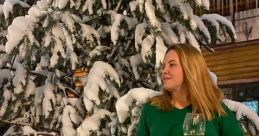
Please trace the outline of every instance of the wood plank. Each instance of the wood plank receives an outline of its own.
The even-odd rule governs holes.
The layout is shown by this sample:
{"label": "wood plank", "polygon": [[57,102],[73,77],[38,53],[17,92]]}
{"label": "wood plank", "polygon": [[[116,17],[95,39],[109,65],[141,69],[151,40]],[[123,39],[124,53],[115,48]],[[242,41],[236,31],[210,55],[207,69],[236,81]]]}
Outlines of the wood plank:
{"label": "wood plank", "polygon": [[255,44],[247,46],[242,46],[230,48],[219,50],[214,51],[216,52],[212,52],[205,50],[204,49],[202,53],[203,55],[203,56],[207,58],[207,57],[212,55],[215,54],[225,54],[233,52],[233,51],[236,52],[247,50],[255,50],[259,49],[259,48],[258,44]]}
{"label": "wood plank", "polygon": [[230,70],[235,68],[239,68],[250,67],[259,66],[259,60],[251,60],[249,61],[244,62],[246,63],[242,62],[239,62],[230,64],[216,65],[208,65],[208,66],[211,71],[215,71]]}
{"label": "wood plank", "polygon": [[248,61],[255,60],[259,60],[259,55],[251,55],[251,56],[247,54],[248,55],[241,56],[237,58],[230,58],[221,60],[209,61],[206,62],[208,66],[220,65],[224,65],[225,63],[225,65],[230,64],[242,62],[244,62],[244,63]]}
{"label": "wood plank", "polygon": [[210,56],[204,57],[206,61],[211,62],[209,61],[219,60],[226,59],[235,58],[242,57],[246,55],[252,56],[253,55],[258,56],[259,59],[259,57],[258,52],[259,54],[259,48],[257,49],[251,49],[240,51],[234,51],[229,53],[213,54]]}
{"label": "wood plank", "polygon": [[258,78],[259,76],[259,71],[257,71],[255,72],[245,73],[233,75],[229,76],[231,75],[225,76],[218,76],[218,80],[221,81],[232,80],[241,79],[254,78]]}
{"label": "wood plank", "polygon": [[248,74],[251,73],[255,72],[259,72],[259,66],[254,66],[256,67],[249,67],[239,68],[228,70],[216,71],[212,71],[215,72],[217,76],[229,76],[236,75],[244,73]]}

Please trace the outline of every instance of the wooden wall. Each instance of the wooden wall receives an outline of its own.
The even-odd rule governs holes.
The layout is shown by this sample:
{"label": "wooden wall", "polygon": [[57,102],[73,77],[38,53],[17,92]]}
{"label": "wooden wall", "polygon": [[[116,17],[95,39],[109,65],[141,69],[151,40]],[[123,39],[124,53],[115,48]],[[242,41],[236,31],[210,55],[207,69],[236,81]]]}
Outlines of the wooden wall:
{"label": "wooden wall", "polygon": [[210,70],[214,72],[218,77],[218,83],[221,84],[229,84],[247,82],[259,81],[259,44],[257,43],[255,44],[248,45],[242,46],[236,46],[225,48],[215,49],[215,52],[213,53],[206,50],[203,50],[203,54],[207,64]]}

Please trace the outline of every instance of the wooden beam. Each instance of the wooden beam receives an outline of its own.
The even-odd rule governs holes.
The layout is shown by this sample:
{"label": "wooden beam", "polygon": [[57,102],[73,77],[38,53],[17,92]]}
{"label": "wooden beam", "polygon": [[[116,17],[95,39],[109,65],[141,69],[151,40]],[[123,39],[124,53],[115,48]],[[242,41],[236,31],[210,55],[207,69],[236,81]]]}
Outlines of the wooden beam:
{"label": "wooden beam", "polygon": [[218,81],[217,84],[221,86],[226,85],[240,84],[245,83],[250,83],[259,82],[259,78],[250,78],[248,79],[238,79],[234,80],[222,81]]}

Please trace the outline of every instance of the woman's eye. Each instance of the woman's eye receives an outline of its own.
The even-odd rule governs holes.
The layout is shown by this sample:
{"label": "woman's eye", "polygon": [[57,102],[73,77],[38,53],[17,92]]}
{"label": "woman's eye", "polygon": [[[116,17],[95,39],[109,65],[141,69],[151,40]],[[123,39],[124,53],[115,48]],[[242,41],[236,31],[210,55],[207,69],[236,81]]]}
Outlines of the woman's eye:
{"label": "woman's eye", "polygon": [[177,65],[173,63],[168,65],[171,67]]}

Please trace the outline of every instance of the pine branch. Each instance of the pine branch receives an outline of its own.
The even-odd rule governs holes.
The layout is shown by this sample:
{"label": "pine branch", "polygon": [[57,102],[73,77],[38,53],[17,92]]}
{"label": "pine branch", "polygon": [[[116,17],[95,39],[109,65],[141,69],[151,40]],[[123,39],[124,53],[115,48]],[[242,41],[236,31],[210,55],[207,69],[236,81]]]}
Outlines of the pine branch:
{"label": "pine branch", "polygon": [[13,125],[24,126],[33,126],[31,124],[22,122],[14,122],[6,120],[4,120],[0,119],[0,122],[9,124]]}
{"label": "pine branch", "polygon": [[[22,122],[14,122],[6,120],[4,120],[0,118],[0,122],[3,123],[14,125],[21,126],[29,126],[33,128],[32,126],[33,125],[28,123]],[[48,131],[56,132],[57,133],[61,131],[57,130],[46,128],[40,128]],[[41,133],[47,133],[45,132],[38,132]]]}
{"label": "pine branch", "polygon": [[120,0],[117,6],[116,7],[115,11],[118,12],[119,9],[121,5],[122,1],[123,0]]}
{"label": "pine branch", "polygon": [[[29,74],[33,75],[40,76],[47,78],[46,76],[35,72],[29,71]],[[16,71],[16,69],[12,67],[8,66],[3,66],[2,69],[8,69],[12,71]]]}
{"label": "pine branch", "polygon": [[[118,43],[117,46],[114,48],[113,49],[111,54],[106,58],[108,58],[108,62],[109,64],[112,60],[113,62],[113,57],[115,53],[118,53],[116,52],[120,46]],[[112,46],[112,45],[111,44],[111,46]]]}

